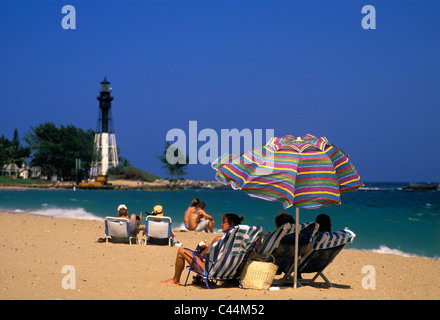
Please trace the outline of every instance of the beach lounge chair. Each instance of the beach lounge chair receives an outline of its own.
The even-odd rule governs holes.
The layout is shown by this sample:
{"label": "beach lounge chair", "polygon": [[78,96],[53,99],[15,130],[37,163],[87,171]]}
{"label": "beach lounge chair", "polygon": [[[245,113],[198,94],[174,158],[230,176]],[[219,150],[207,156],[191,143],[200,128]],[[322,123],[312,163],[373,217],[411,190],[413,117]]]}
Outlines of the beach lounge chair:
{"label": "beach lounge chair", "polygon": [[281,226],[282,227],[277,228],[274,232],[272,232],[265,237],[261,246],[257,252],[257,256],[261,259],[263,260],[267,260],[274,250],[278,247],[281,240],[287,232],[287,231],[291,229],[291,225],[290,223],[286,223]]}
{"label": "beach lounge chair", "polygon": [[[317,233],[313,240],[312,249],[308,252],[299,260],[298,271],[299,274],[310,273],[316,273],[312,279],[299,279],[300,284],[311,284],[320,276],[329,287],[333,287],[332,283],[326,277],[323,272],[339,253],[344,249],[347,244],[352,242],[356,235],[352,231],[347,228],[330,233],[328,232],[320,233],[322,232]],[[293,277],[292,273],[293,269],[293,265],[292,265],[281,281],[280,285],[289,280],[293,281]]]}
{"label": "beach lounge chair", "polygon": [[[278,247],[280,243],[284,236],[294,234],[295,230],[295,224],[285,223],[267,236],[264,240],[263,243],[257,253],[258,256],[271,255]],[[318,229],[319,225],[313,222],[308,223],[303,223],[299,225],[300,232],[304,230],[308,230],[312,230],[311,237],[315,234],[317,229]],[[305,231],[310,233],[311,231]]]}
{"label": "beach lounge chair", "polygon": [[[256,226],[238,225],[228,230],[222,238],[210,247],[205,258],[193,250],[187,249],[192,252],[193,257],[192,261],[187,268],[188,274],[185,283],[186,287],[190,273],[193,272],[201,276],[208,289],[209,289],[208,280],[226,280],[235,279],[238,275],[237,271],[244,260],[246,255],[251,251],[262,231],[262,227]],[[199,265],[196,258],[198,255],[204,262],[204,269]]]}
{"label": "beach lounge chair", "polygon": [[[272,254],[274,262],[278,267],[277,274],[285,273],[290,271],[291,266],[293,270],[294,263],[295,241],[295,224],[286,223],[281,228],[285,229],[284,233],[280,233],[280,237],[277,245],[272,248]],[[300,232],[298,240],[299,244],[298,251],[299,260],[307,252],[310,250],[312,241],[313,238],[319,228],[319,224],[315,222],[301,223],[299,227]],[[272,261],[272,259],[261,259],[264,248],[264,242],[259,252],[257,252],[256,257],[261,260]],[[274,282],[275,286],[279,284],[280,279],[276,279]],[[271,239],[267,238],[266,237],[265,242]],[[273,233],[277,233],[278,229]]]}
{"label": "beach lounge chair", "polygon": [[125,218],[113,217],[105,217],[105,224],[106,242],[119,243],[128,243],[131,245],[133,241],[137,244],[137,237],[132,237],[130,232],[130,228],[129,219]]}
{"label": "beach lounge chair", "polygon": [[152,215],[146,217],[145,234],[146,237],[145,241],[145,245],[164,245],[171,246],[173,242],[172,241],[171,227],[172,223],[172,218],[165,216],[150,216]]}

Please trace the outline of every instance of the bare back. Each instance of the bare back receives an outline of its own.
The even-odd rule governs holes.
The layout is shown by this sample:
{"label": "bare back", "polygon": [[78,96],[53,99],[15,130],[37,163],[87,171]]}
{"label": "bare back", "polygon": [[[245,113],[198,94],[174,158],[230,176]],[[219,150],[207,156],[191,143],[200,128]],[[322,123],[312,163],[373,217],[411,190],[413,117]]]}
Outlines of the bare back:
{"label": "bare back", "polygon": [[188,214],[188,229],[190,230],[194,230],[197,226],[200,219],[199,218],[199,214],[198,210],[193,210],[192,212]]}

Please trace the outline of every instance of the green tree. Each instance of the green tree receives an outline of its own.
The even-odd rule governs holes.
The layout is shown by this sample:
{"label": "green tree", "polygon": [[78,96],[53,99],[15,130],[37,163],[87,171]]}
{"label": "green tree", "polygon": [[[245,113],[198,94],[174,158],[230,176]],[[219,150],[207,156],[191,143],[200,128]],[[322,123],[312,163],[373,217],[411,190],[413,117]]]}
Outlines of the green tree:
{"label": "green tree", "polygon": [[168,141],[165,145],[163,154],[156,157],[164,164],[162,168],[166,169],[169,175],[179,178],[187,173],[186,168],[189,162],[189,158],[187,154],[186,157],[181,150],[175,146],[171,146]]}
{"label": "green tree", "polygon": [[0,139],[0,163],[2,167],[5,164],[9,164],[16,165],[20,168],[24,162],[26,158],[29,157],[31,152],[28,146],[21,146],[17,128],[15,129],[14,134],[12,141],[11,141],[3,136]]}
{"label": "green tree", "polygon": [[0,167],[3,167],[4,164],[7,163],[7,152],[6,150],[12,145],[11,141],[2,135],[0,138]]}
{"label": "green tree", "polygon": [[71,180],[75,178],[75,159],[81,159],[82,170],[85,174],[90,168],[93,153],[94,141],[94,131],[91,129],[85,131],[72,125],[65,126],[61,125],[59,129],[52,122],[47,122],[36,127],[32,127],[26,134],[24,139],[28,144],[32,152],[32,157],[31,164],[42,167],[42,173],[49,176],[57,174],[67,180]]}

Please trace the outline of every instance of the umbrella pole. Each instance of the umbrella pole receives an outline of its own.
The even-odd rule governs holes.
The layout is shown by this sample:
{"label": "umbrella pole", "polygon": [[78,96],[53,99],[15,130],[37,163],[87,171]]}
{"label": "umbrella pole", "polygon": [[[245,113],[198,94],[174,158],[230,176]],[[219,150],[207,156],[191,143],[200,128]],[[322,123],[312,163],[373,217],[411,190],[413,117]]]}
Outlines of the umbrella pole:
{"label": "umbrella pole", "polygon": [[299,232],[299,207],[296,207],[295,229],[295,245],[294,264],[294,280],[293,287],[296,288],[297,288],[297,280],[298,260],[298,252]]}

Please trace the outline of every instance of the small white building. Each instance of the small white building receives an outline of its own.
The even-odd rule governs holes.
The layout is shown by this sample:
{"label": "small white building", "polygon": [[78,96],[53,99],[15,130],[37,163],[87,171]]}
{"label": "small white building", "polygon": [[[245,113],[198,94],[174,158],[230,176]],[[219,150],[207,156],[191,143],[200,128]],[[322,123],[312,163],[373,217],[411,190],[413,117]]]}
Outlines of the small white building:
{"label": "small white building", "polygon": [[2,176],[14,177],[18,177],[19,173],[19,167],[14,163],[10,163],[8,164],[4,164],[2,168],[2,173],[1,171]]}
{"label": "small white building", "polygon": [[36,179],[41,178],[41,167],[37,166],[30,167],[27,163],[23,163],[21,168],[18,167],[17,164],[14,163],[4,164],[1,171],[1,175],[4,176],[26,179],[33,178],[31,179]]}

